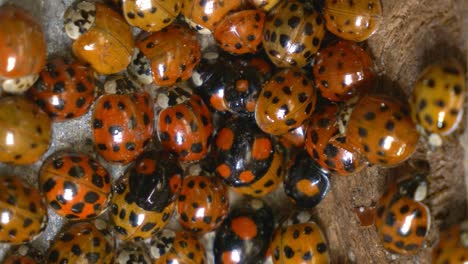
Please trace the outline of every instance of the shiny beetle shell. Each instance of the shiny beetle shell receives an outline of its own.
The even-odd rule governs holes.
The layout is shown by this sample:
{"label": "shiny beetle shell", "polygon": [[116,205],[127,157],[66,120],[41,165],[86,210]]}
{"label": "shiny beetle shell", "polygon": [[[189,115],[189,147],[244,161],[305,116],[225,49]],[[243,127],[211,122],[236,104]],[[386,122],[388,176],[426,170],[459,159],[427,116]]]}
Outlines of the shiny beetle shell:
{"label": "shiny beetle shell", "polygon": [[28,91],[28,95],[32,97],[36,104],[47,113],[55,121],[65,121],[70,119],[79,117],[87,113],[95,99],[95,90],[97,82],[94,71],[88,66],[80,62],[60,57],[49,61],[41,72],[38,82]]}
{"label": "shiny beetle shell", "polygon": [[203,29],[207,31],[213,32],[217,24],[221,21],[223,17],[231,11],[238,9],[242,5],[242,0],[231,0],[227,1],[221,0],[208,0],[204,1],[188,0],[183,0],[183,5],[181,13],[192,25],[192,27]]}
{"label": "shiny beetle shell", "polygon": [[168,90],[170,91],[159,89],[156,99],[156,105],[161,108],[156,118],[156,130],[157,136],[163,148],[177,155],[180,161],[187,162],[200,160],[208,153],[209,141],[213,132],[212,117],[208,108],[200,97],[194,94],[190,95],[178,94],[179,88]]}
{"label": "shiny beetle shell", "polygon": [[258,126],[265,132],[274,135],[281,135],[302,125],[305,120],[310,117],[315,108],[316,98],[316,90],[311,81],[298,69],[284,69],[274,75],[264,86],[258,98],[255,113],[255,118]]}
{"label": "shiny beetle shell", "polygon": [[279,152],[271,136],[263,132],[254,126],[249,121],[241,118],[233,118],[220,128],[216,136],[210,159],[215,165],[215,172],[217,176],[223,179],[225,183],[235,188],[236,191],[246,194],[256,196],[263,196],[271,192],[277,187],[283,176],[284,172],[282,153]]}
{"label": "shiny beetle shell", "polygon": [[227,189],[223,184],[219,178],[203,176],[187,176],[184,180],[180,193],[177,199],[177,209],[179,216],[179,223],[186,229],[198,234],[205,233],[216,229],[228,214],[229,205]]}
{"label": "shiny beetle shell", "polygon": [[380,0],[357,0],[353,1],[343,0],[325,0],[324,16],[326,21],[326,26],[329,31],[341,38],[358,42],[368,39],[378,28],[382,19],[382,8]]}
{"label": "shiny beetle shell", "polygon": [[258,8],[260,8],[268,12],[269,11],[278,4],[282,0],[250,0],[247,2],[249,2],[253,5]]}
{"label": "shiny beetle shell", "polygon": [[151,0],[143,2],[144,3],[132,0],[122,0],[122,6],[123,14],[127,22],[131,25],[150,32],[158,31],[170,25],[180,12],[182,0]]}
{"label": "shiny beetle shell", "polygon": [[5,97],[0,99],[0,133],[0,162],[22,165],[31,164],[39,160],[49,147],[51,139],[51,121],[47,114],[43,112],[32,102],[23,97],[17,96]]}
{"label": "shiny beetle shell", "polygon": [[[94,107],[92,115],[92,128],[95,147],[98,153],[107,161],[126,164],[134,160],[144,151],[151,141],[153,132],[153,123],[154,115],[151,103],[151,96],[146,92],[132,88],[131,82],[124,78],[118,77],[107,82],[108,88],[107,93],[99,97]],[[121,93],[118,89],[123,87],[129,90]]]}
{"label": "shiny beetle shell", "polygon": [[193,69],[197,66],[200,61],[201,55],[201,47],[195,33],[186,27],[178,24],[174,24],[160,31],[151,34],[145,33],[141,34],[137,41],[137,48],[139,49],[132,58],[132,62],[128,68],[130,75],[137,79],[141,84],[149,84],[153,82],[159,86],[170,86],[180,81],[184,81],[191,77]]}
{"label": "shiny beetle shell", "polygon": [[270,251],[272,255],[273,264],[285,264],[308,263],[330,263],[330,258],[327,244],[321,228],[315,222],[310,222],[308,223],[304,223],[296,224],[285,227],[279,227],[274,234],[270,247]]}
{"label": "shiny beetle shell", "polygon": [[308,155],[304,150],[296,157],[294,162],[290,168],[289,168],[284,180],[284,191],[291,201],[300,207],[305,208],[310,208],[314,207],[322,201],[330,189],[329,174],[318,166]]}
{"label": "shiny beetle shell", "polygon": [[262,33],[265,20],[265,13],[260,10],[245,10],[226,15],[216,27],[214,33],[214,37],[220,47],[224,50],[231,53],[236,54],[255,53],[257,50],[257,46],[261,43],[262,37]]}
{"label": "shiny beetle shell", "polygon": [[416,175],[415,177],[398,182],[389,186],[380,199],[377,206],[377,214],[374,223],[384,248],[392,252],[404,255],[411,255],[416,253],[422,246],[430,228],[430,215],[429,208],[422,202],[425,198],[427,191],[427,183],[422,176]]}
{"label": "shiny beetle shell", "polygon": [[172,233],[170,237],[163,237],[157,236],[151,240],[151,245],[150,250],[156,250],[153,246],[157,244],[158,250],[162,247],[166,247],[167,251],[159,252],[152,256],[157,259],[152,263],[157,264],[178,263],[182,264],[195,263],[206,264],[206,256],[205,249],[203,245],[198,239],[197,237],[190,233],[185,231],[179,231],[177,232],[170,232]]}
{"label": "shiny beetle shell", "polygon": [[346,132],[347,142],[367,159],[370,163],[382,166],[393,166],[407,159],[415,151],[419,136],[415,125],[411,119],[408,107],[393,97],[383,96],[373,96],[369,95],[361,98],[356,104],[347,125]]}
{"label": "shiny beetle shell", "polygon": [[251,200],[242,207],[233,209],[228,216],[217,230],[214,242],[214,253],[215,263],[262,263],[265,258],[265,254],[267,250],[274,230],[274,216],[270,208],[261,200]]}
{"label": "shiny beetle shell", "polygon": [[47,202],[56,213],[68,219],[87,219],[96,217],[106,210],[109,202],[111,190],[111,177],[104,167],[97,161],[85,154],[68,152],[59,153],[46,160],[41,169],[39,175],[39,185],[46,198]]}
{"label": "shiny beetle shell", "polygon": [[322,49],[317,53],[313,70],[316,85],[320,91],[322,96],[332,101],[345,101],[362,93],[368,90],[374,79],[373,62],[369,55],[357,44],[350,41],[340,41],[332,46]]}
{"label": "shiny beetle shell", "polygon": [[468,220],[464,220],[462,223],[456,224],[452,226],[447,230],[441,231],[439,240],[435,246],[432,251],[432,264],[442,264],[446,263],[450,264],[461,263],[465,263],[468,259]]}
{"label": "shiny beetle shell", "polygon": [[[435,134],[441,136],[445,136],[453,132],[458,126],[462,120],[466,88],[465,87],[465,79],[463,67],[457,61],[447,61],[441,63],[428,66],[422,73],[415,85],[410,101],[412,117],[414,122],[429,134]],[[431,145],[437,145],[437,142],[430,142]]]}
{"label": "shiny beetle shell", "polygon": [[115,236],[124,241],[140,241],[152,237],[163,229],[167,224],[174,211],[174,203],[171,203],[160,211],[152,211],[146,210],[137,205],[135,201],[136,199],[135,194],[132,193],[129,184],[129,175],[127,174],[118,180],[114,187],[110,207],[110,212],[109,216],[113,227]]}
{"label": "shiny beetle shell", "polygon": [[72,47],[73,52],[77,58],[88,63],[100,74],[110,74],[119,72],[125,69],[131,61],[134,45],[133,37],[130,26],[126,22],[118,13],[105,5],[101,3],[96,3],[85,0],[78,0],[71,5],[65,12],[64,17],[64,24],[67,35],[74,40]]}
{"label": "shiny beetle shell", "polygon": [[366,164],[361,154],[351,147],[347,141],[346,137],[340,134],[338,125],[336,121],[336,117],[338,112],[338,107],[335,105],[331,105],[321,108],[320,111],[315,112],[307,126],[306,131],[305,147],[309,155],[324,169],[342,176],[346,176],[360,171],[364,168]]}
{"label": "shiny beetle shell", "polygon": [[0,192],[0,210],[2,213],[2,220],[0,224],[0,243],[19,244],[29,242],[36,238],[45,228],[48,220],[46,203],[42,195],[37,189],[30,185],[20,178],[16,176],[0,176],[0,185],[2,192]]}
{"label": "shiny beetle shell", "polygon": [[65,228],[65,230],[61,232],[51,244],[46,255],[46,263],[91,263],[114,264],[115,258],[115,239],[105,230],[100,230],[92,222],[79,222]]}
{"label": "shiny beetle shell", "polygon": [[45,65],[46,57],[46,46],[44,34],[40,23],[27,11],[19,7],[12,5],[5,5],[0,8],[0,37],[0,67],[0,86],[4,91],[14,93],[21,93],[27,90],[37,79],[37,75]]}
{"label": "shiny beetle shell", "polygon": [[279,67],[302,67],[306,65],[310,57],[317,52],[323,39],[325,34],[324,23],[319,12],[313,9],[308,9],[300,0],[284,1],[271,10],[266,18],[263,35],[263,45],[266,52],[273,63]]}

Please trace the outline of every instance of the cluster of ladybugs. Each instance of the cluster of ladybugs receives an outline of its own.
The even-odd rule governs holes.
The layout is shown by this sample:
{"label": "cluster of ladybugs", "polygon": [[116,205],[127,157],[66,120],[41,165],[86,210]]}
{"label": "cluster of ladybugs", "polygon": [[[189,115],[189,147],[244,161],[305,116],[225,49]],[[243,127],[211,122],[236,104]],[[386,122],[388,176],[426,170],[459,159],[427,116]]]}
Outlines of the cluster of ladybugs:
{"label": "cluster of ladybugs", "polygon": [[[322,13],[308,1],[222,0],[111,1],[107,4],[80,0],[73,3],[64,14],[65,31],[73,40],[72,49],[76,59],[60,57],[46,61],[46,45],[41,27],[27,11],[11,5],[0,6],[0,84],[7,95],[0,98],[0,162],[21,165],[31,164],[41,159],[51,142],[51,122],[62,122],[82,116],[93,106],[91,123],[95,150],[104,160],[129,166],[125,174],[115,182],[99,161],[84,153],[59,152],[46,159],[39,172],[40,191],[16,176],[1,176],[0,181],[0,241],[15,245],[29,242],[37,237],[47,224],[47,206],[71,222],[51,245],[43,261],[52,263],[205,263],[205,248],[196,237],[215,230],[214,253],[215,263],[260,263],[271,253],[273,263],[329,263],[329,255],[325,237],[317,224],[302,212],[282,223],[275,232],[273,211],[260,199],[282,184],[286,194],[299,208],[315,207],[329,191],[329,174],[344,176],[359,172],[367,165],[394,166],[406,160],[414,151],[421,132],[435,145],[441,145],[441,139],[455,130],[461,118],[464,98],[464,69],[455,61],[429,66],[417,81],[410,103],[411,107],[393,97],[366,95],[375,78],[371,58],[356,42],[363,41],[375,32],[381,18],[381,2],[372,0],[324,1]],[[421,247],[429,228],[429,210],[423,203],[428,189],[423,173],[416,173],[414,177],[389,187],[379,202],[375,223],[385,249],[401,254],[413,254]],[[434,262],[468,259],[467,226],[462,224],[443,235],[433,254]],[[212,34],[222,53],[203,51],[196,33]],[[229,208],[228,188],[250,197],[240,208]],[[21,247],[5,263],[28,263],[28,251]],[[93,220],[107,209],[113,236],[102,225],[83,220]],[[165,228],[174,211],[184,231],[173,232]],[[184,168],[200,160],[202,175],[185,175]],[[325,28],[342,39],[324,44]],[[131,25],[143,30],[134,42]],[[158,87],[152,96],[141,86]],[[149,250],[135,242],[151,240]],[[101,87],[97,74],[109,75]],[[123,242],[115,251],[115,237]],[[194,91],[182,85],[185,80]]]}

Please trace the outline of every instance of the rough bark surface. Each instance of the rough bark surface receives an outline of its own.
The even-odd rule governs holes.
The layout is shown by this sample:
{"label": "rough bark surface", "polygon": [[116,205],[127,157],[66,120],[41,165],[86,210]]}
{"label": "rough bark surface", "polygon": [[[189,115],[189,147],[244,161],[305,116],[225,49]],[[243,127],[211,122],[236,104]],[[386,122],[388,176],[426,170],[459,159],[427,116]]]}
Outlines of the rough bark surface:
{"label": "rough bark surface", "polygon": [[[331,192],[316,209],[315,213],[326,231],[333,263],[430,263],[431,248],[437,239],[440,229],[467,217],[467,200],[465,170],[466,158],[463,146],[466,146],[466,136],[460,128],[454,136],[445,141],[443,148],[430,152],[422,139],[412,159],[418,158],[428,160],[431,166],[430,180],[430,191],[428,205],[431,209],[432,217],[431,229],[425,247],[416,256],[404,257],[390,254],[383,249],[373,226],[362,228],[354,209],[361,206],[368,207],[376,203],[383,192],[387,184],[404,175],[405,166],[392,169],[369,168],[362,173],[348,177],[333,177]],[[420,72],[430,63],[448,57],[454,57],[466,65],[467,43],[467,20],[466,15],[467,1],[445,1],[435,0],[413,1],[394,1],[382,0],[384,14],[381,26],[376,34],[368,40],[368,49],[373,56],[380,76],[378,91],[397,95],[404,98],[408,96]]]}

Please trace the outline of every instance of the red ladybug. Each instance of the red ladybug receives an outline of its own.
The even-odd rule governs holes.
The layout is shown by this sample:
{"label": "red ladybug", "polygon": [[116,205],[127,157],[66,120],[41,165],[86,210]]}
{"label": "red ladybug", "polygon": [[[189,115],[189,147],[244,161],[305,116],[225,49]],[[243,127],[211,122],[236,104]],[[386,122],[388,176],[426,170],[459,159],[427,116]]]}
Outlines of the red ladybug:
{"label": "red ladybug", "polygon": [[153,112],[150,95],[143,91],[139,91],[137,87],[129,80],[122,76],[117,76],[111,78],[106,82],[103,95],[98,98],[92,116],[92,126],[95,146],[98,153],[107,161],[116,162],[126,164],[134,160],[137,156],[143,152],[146,147],[151,141],[153,130]]}

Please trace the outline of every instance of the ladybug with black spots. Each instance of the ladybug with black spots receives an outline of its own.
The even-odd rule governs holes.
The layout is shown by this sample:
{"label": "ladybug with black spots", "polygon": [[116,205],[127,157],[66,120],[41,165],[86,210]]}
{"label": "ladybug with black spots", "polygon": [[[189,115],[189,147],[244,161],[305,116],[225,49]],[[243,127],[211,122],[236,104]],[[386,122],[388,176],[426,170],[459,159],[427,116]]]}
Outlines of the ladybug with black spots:
{"label": "ladybug with black spots", "polygon": [[180,0],[152,0],[144,2],[144,4],[133,0],[122,0],[120,5],[122,8],[123,14],[126,20],[130,25],[141,28],[143,30],[150,32],[158,31],[170,25],[180,13],[182,1]]}
{"label": "ladybug with black spots", "polygon": [[113,193],[110,206],[110,219],[117,237],[124,241],[128,241],[132,240],[139,241],[149,238],[161,231],[167,224],[174,211],[175,207],[174,201],[181,187],[182,181],[182,171],[176,159],[168,153],[164,152],[150,152],[143,153],[127,171],[116,183],[113,189]]}
{"label": "ladybug with black spots", "polygon": [[177,155],[180,161],[187,162],[196,161],[204,158],[208,151],[209,142],[213,132],[212,117],[208,108],[202,99],[197,94],[192,94],[190,90],[186,90],[177,87],[168,89],[160,88],[157,92],[155,101],[156,111],[156,134],[163,148]]}
{"label": "ladybug with black spots", "polygon": [[264,27],[262,44],[270,59],[277,67],[304,67],[312,56],[317,52],[325,35],[324,22],[319,12],[313,8],[305,5],[304,1],[295,0],[293,1],[283,1],[268,13]]}
{"label": "ladybug with black spots", "polygon": [[3,36],[0,40],[0,88],[9,93],[23,93],[32,86],[37,79],[39,73],[45,65],[47,53],[46,52],[47,47],[45,40],[45,36],[40,23],[32,14],[24,9],[14,5],[7,4],[0,7],[0,36]]}
{"label": "ladybug with black spots", "polygon": [[0,99],[0,122],[2,129],[0,129],[0,162],[18,165],[25,165],[32,164],[38,161],[47,150],[51,140],[51,121],[47,114],[43,112],[40,108],[31,101],[22,96],[7,96]]}
{"label": "ladybug with black spots", "polygon": [[274,229],[274,216],[270,207],[261,200],[253,199],[254,200],[245,201],[243,206],[232,210],[222,224],[216,231],[214,243],[214,253],[215,263],[263,263]]}
{"label": "ladybug with black spots", "polygon": [[265,13],[261,10],[243,10],[226,15],[216,27],[214,33],[214,37],[219,47],[228,52],[235,54],[255,53],[262,40],[262,35],[265,19]]}
{"label": "ladybug with black spots", "polygon": [[264,85],[258,98],[255,110],[255,119],[258,126],[265,132],[274,135],[281,135],[302,125],[306,119],[310,117],[315,108],[316,100],[316,89],[311,81],[302,73],[300,69],[294,68],[281,70],[277,73]]}
{"label": "ladybug with black spots", "polygon": [[137,37],[137,48],[130,64],[127,70],[132,77],[139,83],[145,85],[153,83],[159,86],[171,86],[179,82],[184,81],[190,78],[195,67],[199,64],[201,56],[201,47],[199,42],[195,33],[185,26],[180,24],[174,24],[157,32],[150,33],[144,32]]}
{"label": "ladybug with black spots", "polygon": [[428,138],[428,143],[433,147],[437,147],[442,145],[442,138],[454,132],[462,120],[466,90],[465,85],[465,76],[463,67],[454,59],[430,65],[422,72],[414,87],[410,101],[411,111],[413,121],[418,125],[418,130]]}
{"label": "ladybug with black spots", "polygon": [[215,138],[209,159],[214,163],[215,174],[222,179],[237,192],[257,197],[263,196],[275,190],[278,185],[282,181],[285,169],[283,165],[283,153],[279,151],[271,136],[263,132],[248,120],[234,117],[220,127]]}
{"label": "ladybug with black spots", "polygon": [[56,213],[63,217],[73,220],[94,218],[100,215],[107,207],[109,202],[111,190],[111,177],[104,167],[98,161],[83,153],[69,152],[55,154],[44,162],[39,174],[39,183],[41,190],[44,194],[47,202]]}
{"label": "ladybug with black spots", "polygon": [[379,200],[377,207],[377,211],[374,223],[382,243],[383,247],[391,252],[403,255],[413,255],[422,247],[430,227],[430,212],[428,207],[423,203],[427,196],[428,190],[428,184],[424,173],[414,173],[412,178],[404,179],[389,186]]}
{"label": "ladybug with black spots", "polygon": [[46,227],[48,218],[47,215],[47,206],[44,198],[38,190],[17,176],[0,176],[0,205],[0,212],[2,212],[2,220],[0,223],[0,243],[17,244],[27,243],[35,239]]}
{"label": "ladybug with black spots", "polygon": [[[419,138],[419,134],[416,129],[416,126],[411,119],[409,108],[406,104],[394,97],[378,95],[367,95],[362,97],[355,103],[350,102],[352,110],[350,115],[343,114],[339,114],[348,144],[361,154],[369,163],[381,166],[394,166],[406,160],[412,155],[416,148]],[[345,108],[340,113],[349,113]]]}
{"label": "ladybug with black spots", "polygon": [[191,233],[184,231],[175,232],[166,228],[164,231],[153,238],[150,243],[150,252],[154,260],[153,264],[182,263],[180,264],[191,263],[198,263],[202,264],[206,263],[206,253],[203,245],[196,236]]}
{"label": "ladybug with black spots", "polygon": [[284,179],[284,191],[294,204],[303,208],[310,208],[314,207],[322,201],[330,189],[329,173],[320,168],[309,156],[304,150],[295,157],[294,162],[288,170]]}
{"label": "ladybug with black spots", "polygon": [[186,229],[197,234],[209,232],[216,229],[221,223],[227,215],[229,210],[229,202],[227,189],[218,177],[192,175],[185,178],[179,195],[177,199],[177,209],[179,216],[179,223]]}
{"label": "ladybug with black spots", "polygon": [[274,264],[285,264],[308,263],[330,263],[330,258],[327,243],[324,235],[320,227],[315,222],[312,221],[308,222],[289,225],[285,222],[277,228],[270,244],[269,250],[272,255],[272,260]]}
{"label": "ladybug with black spots", "polygon": [[66,227],[62,231],[51,244],[46,255],[46,262],[51,264],[56,263],[91,263],[114,264],[115,258],[115,240],[106,229],[105,224],[102,226],[98,226],[91,222],[78,222]]}
{"label": "ladybug with black spots", "polygon": [[221,0],[206,0],[202,1],[190,0],[182,0],[182,8],[181,13],[184,19],[190,27],[199,33],[204,34],[210,34],[214,31],[217,24],[230,12],[240,8],[243,4],[243,0],[231,0],[227,1]]}
{"label": "ladybug with black spots", "polygon": [[216,59],[203,58],[199,66],[194,72],[191,79],[194,86],[194,91],[201,96],[210,108],[216,111],[223,112],[228,112],[248,118],[253,118],[258,95],[266,78],[271,72],[271,67],[265,60],[260,57],[255,56],[250,59],[240,58],[228,55],[224,53],[219,54],[212,52],[208,52],[209,56],[215,57]]}
{"label": "ladybug with black spots", "polygon": [[114,74],[120,72],[126,68],[130,63],[135,45],[130,25],[128,25],[123,17],[117,12],[103,3],[85,0],[76,0],[66,10],[64,14],[64,28],[67,35],[73,40],[72,49],[74,55],[80,60],[90,64],[99,74]]}
{"label": "ladybug with black spots", "polygon": [[314,82],[320,91],[322,96],[332,101],[345,101],[351,98],[359,95],[369,90],[375,76],[372,59],[359,45],[350,41],[339,41],[338,43],[320,50],[315,57],[315,63],[313,67],[313,73],[315,78]]}
{"label": "ladybug with black spots", "polygon": [[347,0],[325,0],[324,15],[326,22],[326,26],[328,30],[340,38],[357,42],[363,41],[367,39],[376,32],[382,20],[382,6],[380,0],[355,0],[351,1]]}
{"label": "ladybug with black spots", "polygon": [[366,163],[361,154],[348,144],[346,136],[340,134],[339,128],[337,120],[338,108],[336,105],[328,105],[315,112],[306,127],[305,144],[305,148],[310,156],[317,162],[320,167],[332,173],[342,176],[346,176],[360,171],[365,167]]}
{"label": "ladybug with black spots", "polygon": [[95,147],[97,153],[103,157],[107,161],[127,164],[132,161],[145,150],[150,143],[152,138],[154,113],[150,95],[146,92],[142,90],[131,81],[123,76],[112,76],[106,82],[102,94],[97,101],[92,114],[92,128]]}
{"label": "ladybug with black spots", "polygon": [[468,220],[464,220],[463,222],[453,225],[449,229],[441,231],[439,239],[432,251],[432,263],[437,264],[446,264],[465,263],[468,259]]}
{"label": "ladybug with black spots", "polygon": [[62,57],[58,57],[49,61],[40,73],[39,78],[35,85],[28,90],[28,94],[41,109],[42,109],[55,121],[60,122],[79,117],[87,113],[94,101],[96,92],[95,89],[97,85],[96,75],[93,69],[83,63],[70,59]]}

